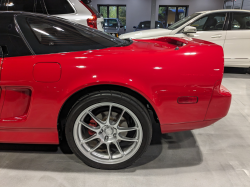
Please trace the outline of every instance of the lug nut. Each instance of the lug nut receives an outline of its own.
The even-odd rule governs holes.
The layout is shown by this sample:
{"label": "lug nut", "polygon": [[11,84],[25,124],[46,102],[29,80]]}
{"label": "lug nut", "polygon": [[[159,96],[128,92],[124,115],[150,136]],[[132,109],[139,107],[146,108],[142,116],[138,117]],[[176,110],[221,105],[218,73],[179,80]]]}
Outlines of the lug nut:
{"label": "lug nut", "polygon": [[105,142],[107,142],[109,138],[108,136],[105,136],[105,140],[104,138]]}
{"label": "lug nut", "polygon": [[102,128],[99,132],[100,134],[104,132],[103,131]]}

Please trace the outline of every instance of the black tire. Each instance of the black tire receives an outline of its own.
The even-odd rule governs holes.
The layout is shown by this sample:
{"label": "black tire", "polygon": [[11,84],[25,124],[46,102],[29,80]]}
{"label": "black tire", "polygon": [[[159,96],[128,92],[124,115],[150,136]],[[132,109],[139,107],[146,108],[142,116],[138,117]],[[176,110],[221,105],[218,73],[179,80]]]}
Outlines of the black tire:
{"label": "black tire", "polygon": [[[91,167],[99,169],[112,170],[122,169],[131,166],[135,161],[139,159],[146,150],[150,143],[152,135],[152,127],[149,116],[145,107],[135,98],[123,93],[112,91],[103,91],[99,92],[95,92],[85,96],[76,103],[72,109],[67,119],[65,130],[66,138],[69,145],[74,154],[80,159],[87,165]],[[74,125],[76,120],[81,113],[83,111],[87,108],[95,104],[104,102],[111,102],[116,103],[125,107],[132,111],[134,113],[141,123],[143,136],[141,144],[137,151],[132,157],[125,161],[117,164],[102,164],[94,161],[85,156],[78,148],[74,140],[73,133]]]}

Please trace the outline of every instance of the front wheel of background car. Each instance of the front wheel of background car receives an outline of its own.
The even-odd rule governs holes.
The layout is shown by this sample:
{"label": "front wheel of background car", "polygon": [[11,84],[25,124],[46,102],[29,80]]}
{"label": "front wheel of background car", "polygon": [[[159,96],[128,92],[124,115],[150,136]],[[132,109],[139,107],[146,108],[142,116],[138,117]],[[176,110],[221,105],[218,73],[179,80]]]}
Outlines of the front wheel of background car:
{"label": "front wheel of background car", "polygon": [[152,134],[152,128],[149,117],[145,107],[136,99],[128,95],[117,92],[106,91],[108,92],[98,92],[85,97],[74,106],[67,120],[65,132],[67,140],[72,151],[86,164],[95,168],[112,170],[125,168],[133,164],[146,150],[150,143]]}

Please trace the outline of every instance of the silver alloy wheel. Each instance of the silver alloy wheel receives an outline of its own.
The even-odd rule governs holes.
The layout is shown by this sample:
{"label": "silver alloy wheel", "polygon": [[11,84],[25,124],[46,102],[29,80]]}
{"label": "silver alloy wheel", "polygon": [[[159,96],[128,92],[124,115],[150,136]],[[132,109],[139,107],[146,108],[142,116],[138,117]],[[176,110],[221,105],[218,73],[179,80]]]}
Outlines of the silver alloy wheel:
{"label": "silver alloy wheel", "polygon": [[[137,152],[141,145],[143,136],[142,126],[139,120],[133,112],[127,108],[119,104],[107,102],[95,104],[89,107],[82,112],[75,121],[73,133],[74,140],[79,150],[88,158],[96,162],[103,164],[116,164],[121,163],[129,159]],[[94,115],[92,111],[102,107],[108,107],[108,110],[106,111],[106,115],[100,114]],[[99,126],[92,126],[88,124],[84,121],[87,116],[92,118]],[[124,117],[125,112],[133,121],[134,126],[129,128],[128,121]],[[112,108],[117,108],[122,112],[114,117],[113,114]],[[89,132],[94,132],[91,136],[85,138],[86,133],[86,129]],[[128,137],[129,132],[132,132],[133,137]],[[123,146],[119,145],[124,142],[129,145]],[[103,145],[106,149],[104,151]]]}

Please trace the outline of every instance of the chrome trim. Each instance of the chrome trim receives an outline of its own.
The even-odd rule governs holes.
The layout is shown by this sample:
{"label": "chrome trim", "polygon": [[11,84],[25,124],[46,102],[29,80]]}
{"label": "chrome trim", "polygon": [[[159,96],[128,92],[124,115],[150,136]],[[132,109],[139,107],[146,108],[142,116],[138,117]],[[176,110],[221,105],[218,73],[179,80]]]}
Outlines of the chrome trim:
{"label": "chrome trim", "polygon": [[14,15],[14,22],[18,33],[19,33],[23,40],[26,45],[30,51],[32,55],[36,55],[34,51],[33,50],[24,36],[16,20],[16,16],[18,15]]}

